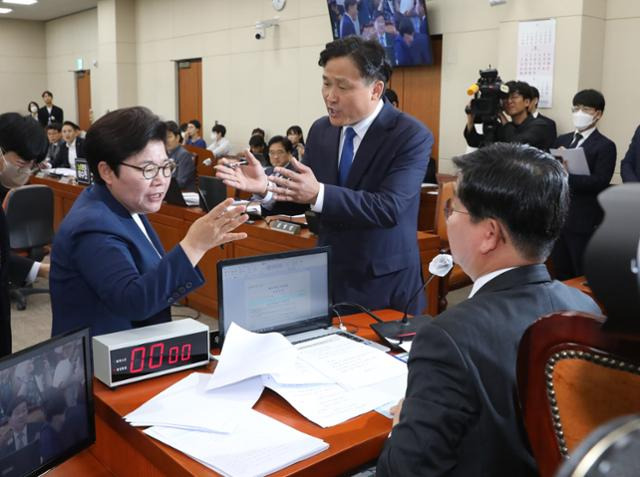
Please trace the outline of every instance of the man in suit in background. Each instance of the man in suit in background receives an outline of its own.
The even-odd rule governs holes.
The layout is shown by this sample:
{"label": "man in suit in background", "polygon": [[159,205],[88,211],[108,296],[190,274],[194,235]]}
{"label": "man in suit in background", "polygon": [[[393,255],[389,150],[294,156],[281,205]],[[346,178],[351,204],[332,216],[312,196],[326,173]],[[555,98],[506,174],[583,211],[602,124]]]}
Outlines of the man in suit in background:
{"label": "man in suit in background", "polygon": [[624,158],[621,162],[620,172],[623,182],[640,182],[640,125],[636,130],[634,134]]}
{"label": "man in suit in background", "polygon": [[538,106],[540,97],[539,90],[535,87],[531,85],[532,98],[528,108],[530,115],[535,118],[539,118],[545,122],[547,126],[547,137],[546,141],[548,145],[547,150],[554,143],[557,138],[557,129],[555,121],[548,117],[541,114],[538,110]]}
{"label": "man in suit in background", "polygon": [[51,167],[56,168],[60,167],[65,168],[70,168],[75,169],[75,162],[77,158],[85,158],[84,143],[84,139],[79,135],[80,129],[78,125],[70,121],[64,121],[62,128],[62,136],[64,141],[56,157],[51,162]]}
{"label": "man in suit in background", "polygon": [[[396,109],[382,98],[392,70],[378,41],[367,41],[353,36],[329,43],[320,55],[319,65],[323,67],[323,81],[322,92],[328,115],[316,121],[310,129],[303,164],[292,158],[293,171],[277,166],[272,176],[266,176],[258,161],[247,153],[249,165],[234,168],[225,166],[225,160],[218,166],[216,175],[228,185],[263,196],[263,206],[279,213],[298,213],[310,207],[317,214],[320,225],[318,245],[331,245],[331,261],[333,302],[355,302],[372,309],[388,308],[403,309],[422,282],[420,260],[416,238],[420,188],[433,142],[433,135],[418,121]],[[409,313],[419,313],[424,307],[424,295],[420,295],[409,307]]]}
{"label": "man in suit in background", "polygon": [[559,162],[535,148],[515,144],[498,143],[452,160],[459,172],[455,193],[445,206],[450,247],[454,259],[474,281],[469,299],[445,311],[419,330],[413,342],[408,362],[409,373],[405,398],[394,410],[394,426],[377,463],[377,476],[481,476],[504,477],[538,475],[519,414],[516,391],[516,367],[518,344],[525,330],[542,315],[561,310],[578,310],[599,314],[598,306],[586,295],[550,278],[544,263],[561,228],[568,206],[569,193],[566,174]]}
{"label": "man in suit in background", "polygon": [[358,13],[357,0],[345,0],[344,5],[345,12],[342,16],[340,27],[340,37],[343,38],[352,35],[358,35],[360,32],[356,25]]}
{"label": "man in suit in background", "polygon": [[60,107],[53,105],[53,95],[49,90],[42,92],[42,97],[45,103],[45,104],[38,112],[38,119],[41,125],[44,127],[52,123],[58,123],[62,124],[64,120],[64,115],[63,111]]}
{"label": "man in suit in background", "polygon": [[381,11],[377,11],[374,15],[374,23],[375,37],[385,50],[387,58],[392,65],[396,65],[394,46],[394,37],[390,34],[386,32],[385,18],[383,13]]}
{"label": "man in suit in background", "polygon": [[601,93],[591,88],[578,92],[573,99],[572,117],[575,131],[559,136],[554,144],[554,148],[583,148],[590,173],[586,175],[569,174],[569,183],[571,194],[571,203],[567,220],[552,253],[553,267],[557,279],[562,280],[583,275],[583,257],[586,246],[593,233],[602,220],[603,212],[597,200],[598,194],[608,187],[615,169],[616,157],[616,145],[598,131],[597,124],[603,113],[605,105],[605,99]]}
{"label": "man in suit in background", "polygon": [[27,423],[28,412],[27,401],[25,397],[17,396],[8,407],[8,424],[10,429],[8,432],[8,437],[1,450],[0,455],[4,457],[12,454],[26,447],[39,439],[42,423]]}

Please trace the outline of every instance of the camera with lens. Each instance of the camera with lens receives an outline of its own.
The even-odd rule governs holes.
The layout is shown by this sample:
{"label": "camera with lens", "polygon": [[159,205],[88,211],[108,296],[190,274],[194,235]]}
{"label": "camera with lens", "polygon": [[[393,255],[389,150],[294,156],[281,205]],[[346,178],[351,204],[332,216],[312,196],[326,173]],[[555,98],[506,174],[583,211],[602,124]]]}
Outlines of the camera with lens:
{"label": "camera with lens", "polygon": [[467,94],[474,97],[464,112],[474,115],[474,123],[481,123],[483,126],[483,132],[486,144],[492,143],[496,128],[500,125],[499,114],[502,110],[502,100],[508,97],[509,93],[509,88],[501,79],[496,68],[489,68],[479,70],[479,79],[467,89]]}

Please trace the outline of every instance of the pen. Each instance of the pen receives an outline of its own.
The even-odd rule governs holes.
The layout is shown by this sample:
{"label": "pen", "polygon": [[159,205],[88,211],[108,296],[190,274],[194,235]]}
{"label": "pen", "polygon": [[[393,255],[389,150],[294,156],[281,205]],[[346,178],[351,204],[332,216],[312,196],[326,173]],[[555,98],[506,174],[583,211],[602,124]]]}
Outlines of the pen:
{"label": "pen", "polygon": [[240,160],[226,164],[227,167],[235,168],[243,165],[247,165],[248,163],[249,162],[245,159],[240,159]]}

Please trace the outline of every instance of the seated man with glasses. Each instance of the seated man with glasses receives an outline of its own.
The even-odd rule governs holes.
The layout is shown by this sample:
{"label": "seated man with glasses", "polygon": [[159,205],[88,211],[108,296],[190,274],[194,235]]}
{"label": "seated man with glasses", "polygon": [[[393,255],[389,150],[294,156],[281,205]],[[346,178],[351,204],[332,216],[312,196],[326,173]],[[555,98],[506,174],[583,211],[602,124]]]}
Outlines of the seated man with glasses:
{"label": "seated man with glasses", "polygon": [[[547,123],[543,119],[532,116],[529,112],[529,107],[533,97],[533,93],[528,83],[520,81],[510,81],[505,84],[509,87],[509,94],[502,104],[503,109],[498,115],[500,124],[495,130],[495,136],[492,142],[501,142],[527,144],[546,151],[552,146],[552,140],[549,135]],[[475,128],[475,117],[471,112],[467,112],[467,123],[464,130],[464,136],[469,146],[474,147],[482,147],[490,143],[484,135],[477,132]]]}
{"label": "seated man with glasses", "polygon": [[571,197],[568,218],[551,255],[556,278],[563,280],[583,275],[583,255],[590,238],[603,219],[603,212],[597,200],[598,194],[609,186],[615,169],[617,152],[615,143],[598,131],[597,124],[603,113],[605,105],[605,99],[601,93],[592,89],[579,91],[573,98],[572,119],[575,131],[557,137],[554,148],[582,148],[585,154],[590,174],[586,175],[569,174],[569,182]]}
{"label": "seated man with glasses", "polygon": [[412,344],[408,362],[408,378],[405,398],[394,410],[394,426],[377,463],[377,476],[535,476],[536,465],[528,445],[516,395],[516,365],[518,345],[525,330],[540,317],[555,311],[574,310],[600,314],[599,308],[590,298],[579,291],[551,279],[544,263],[562,226],[568,206],[569,192],[566,173],[558,161],[537,149],[522,145],[498,143],[452,160],[459,174],[453,197],[446,207],[449,242],[454,260],[475,281],[469,298],[445,311],[420,328]]}
{"label": "seated man with glasses", "polygon": [[215,246],[246,237],[245,233],[231,233],[235,228],[246,220],[243,206],[231,207],[232,199],[226,200],[193,223],[180,243],[166,252],[145,214],[159,211],[176,164],[167,157],[165,144],[167,125],[146,108],[133,107],[117,110],[107,114],[93,124],[86,136],[86,155],[96,183],[83,191],[60,226],[53,243],[51,259],[50,286],[53,317],[52,336],[87,325],[95,335],[170,321],[172,304],[203,284],[204,278],[196,265],[207,251]]}

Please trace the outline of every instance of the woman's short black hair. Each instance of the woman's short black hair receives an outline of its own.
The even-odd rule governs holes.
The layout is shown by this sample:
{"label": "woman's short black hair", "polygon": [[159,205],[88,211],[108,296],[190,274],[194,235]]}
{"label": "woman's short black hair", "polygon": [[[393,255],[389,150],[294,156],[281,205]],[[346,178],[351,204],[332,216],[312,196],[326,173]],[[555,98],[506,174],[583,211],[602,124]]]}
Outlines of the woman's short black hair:
{"label": "woman's short black hair", "polygon": [[212,127],[212,132],[214,132],[219,133],[223,138],[226,134],[226,128],[224,125],[220,124],[217,124]]}
{"label": "woman's short black hair", "polygon": [[85,141],[85,153],[96,183],[105,184],[98,172],[98,164],[102,161],[106,162],[117,176],[119,172],[119,165],[129,157],[138,153],[144,149],[150,141],[160,141],[164,144],[166,137],[167,125],[147,108],[138,106],[119,109],[106,114],[95,122],[88,130]]}
{"label": "woman's short black hair", "polygon": [[330,42],[326,44],[325,49],[320,53],[319,66],[324,67],[331,59],[343,57],[349,57],[354,63],[358,69],[362,78],[369,84],[377,80],[384,81],[385,87],[391,76],[392,68],[386,56],[384,48],[377,41],[369,40],[365,40],[356,36],[350,36]]}
{"label": "woman's short black hair", "polygon": [[601,92],[593,89],[587,89],[577,92],[573,99],[573,106],[581,105],[584,106],[591,107],[599,111],[604,111],[605,105],[605,99]]}
{"label": "woman's short black hair", "polygon": [[260,135],[264,138],[266,136],[265,131],[261,128],[257,127],[252,130],[251,135],[252,136],[256,135]]}
{"label": "woman's short black hair", "polygon": [[291,142],[288,138],[284,136],[276,135],[271,138],[268,143],[268,147],[269,149],[271,145],[279,143],[282,144],[283,147],[287,153],[291,154],[293,150],[293,146]]}
{"label": "woman's short black hair", "polygon": [[27,111],[32,112],[30,111],[31,105],[35,105],[39,110],[39,106],[38,103],[34,101],[30,101],[28,104]]}
{"label": "woman's short black hair", "polygon": [[304,145],[305,143],[304,138],[303,131],[301,127],[297,125],[293,125],[288,128],[286,132],[286,135],[295,134],[300,136],[299,142]]}
{"label": "woman's short black hair", "polygon": [[454,165],[460,170],[456,194],[469,213],[473,222],[489,218],[497,219],[507,230],[516,248],[522,256],[530,260],[543,261],[549,254],[566,218],[569,204],[569,191],[567,174],[560,162],[547,153],[533,147],[512,143],[496,143],[468,154],[453,158]]}
{"label": "woman's short black hair", "polygon": [[37,162],[43,160],[48,149],[48,140],[45,132],[39,122],[34,120],[31,116],[23,116],[17,113],[0,114],[0,147],[5,152],[14,152],[24,160],[27,161],[35,160]]}

